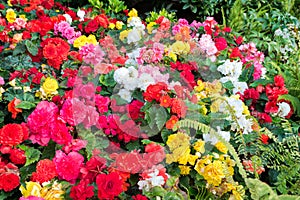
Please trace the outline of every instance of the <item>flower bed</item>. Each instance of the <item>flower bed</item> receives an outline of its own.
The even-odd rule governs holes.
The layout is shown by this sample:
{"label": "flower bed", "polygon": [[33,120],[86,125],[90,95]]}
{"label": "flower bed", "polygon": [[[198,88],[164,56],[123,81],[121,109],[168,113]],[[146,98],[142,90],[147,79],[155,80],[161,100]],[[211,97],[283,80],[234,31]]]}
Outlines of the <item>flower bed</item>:
{"label": "flower bed", "polygon": [[[224,199],[259,199],[263,197],[270,199],[297,199],[297,196],[278,195],[269,185],[274,183],[281,194],[290,194],[285,188],[299,184],[299,159],[298,130],[290,118],[298,112],[297,101],[288,93],[282,76],[267,77],[267,69],[263,66],[264,54],[258,50],[253,42],[244,42],[243,37],[234,35],[229,27],[220,25],[210,16],[203,22],[194,21],[190,23],[184,19],[175,20],[173,15],[164,11],[153,13],[143,22],[134,9],[109,15],[91,7],[77,9],[69,8],[53,1],[11,1],[9,5],[0,3],[0,50],[1,54],[0,85],[0,143],[1,147],[0,196],[4,199],[81,199],[203,199],[207,198]],[[285,169],[294,169],[285,177]],[[284,179],[290,181],[289,185],[280,181]]]}

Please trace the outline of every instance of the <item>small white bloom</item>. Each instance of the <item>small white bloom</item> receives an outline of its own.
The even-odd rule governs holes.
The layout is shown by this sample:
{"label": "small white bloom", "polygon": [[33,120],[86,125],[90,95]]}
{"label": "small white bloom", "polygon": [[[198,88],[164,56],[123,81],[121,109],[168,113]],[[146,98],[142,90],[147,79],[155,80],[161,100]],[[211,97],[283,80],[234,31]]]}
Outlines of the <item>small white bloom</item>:
{"label": "small white bloom", "polygon": [[120,97],[128,102],[130,102],[132,99],[131,92],[129,90],[125,89],[120,89],[120,92],[119,90],[118,94]]}
{"label": "small white bloom", "polygon": [[246,82],[240,82],[236,81],[234,82],[233,83],[234,87],[233,90],[233,94],[235,94],[239,92],[242,94],[244,94],[244,92],[247,88],[248,90],[248,86]]}
{"label": "small white bloom", "polygon": [[[219,141],[216,137],[212,136],[209,132],[209,134],[203,134],[203,139],[205,142],[209,142],[213,145],[214,145]],[[230,139],[230,132],[225,131],[221,131],[220,127],[217,127],[217,134],[219,134],[223,139],[224,137],[224,140],[228,142]]]}
{"label": "small white bloom", "polygon": [[134,66],[130,66],[129,68],[128,66],[129,77],[132,78],[137,78],[138,76],[138,72]]}
{"label": "small white bloom", "polygon": [[138,83],[138,87],[145,91],[150,84],[155,84],[155,80],[154,79],[150,74],[144,73],[140,75]]}
{"label": "small white bloom", "polygon": [[126,89],[131,91],[137,88],[139,83],[138,79],[136,78],[132,78],[130,77],[128,78],[123,81],[124,87]]}
{"label": "small white bloom", "polygon": [[70,24],[72,23],[72,17],[68,14],[64,14],[63,16],[65,17],[67,22]]}
{"label": "small white bloom", "polygon": [[114,79],[117,83],[122,84],[123,84],[124,80],[128,78],[129,76],[129,72],[127,68],[123,67],[122,68],[118,68],[114,73]]}
{"label": "small white bloom", "polygon": [[141,40],[142,36],[141,38],[141,33],[137,28],[136,30],[135,28],[131,30],[128,34],[127,39],[127,43],[129,44],[139,42],[137,41]]}
{"label": "small white bloom", "polygon": [[287,116],[291,110],[290,105],[288,103],[284,102],[277,103],[278,107],[279,105],[278,112],[276,114],[277,116],[278,114],[278,116],[283,118]]}
{"label": "small white bloom", "polygon": [[77,12],[77,16],[80,18],[79,21],[84,21],[85,11],[83,10],[78,10]]}

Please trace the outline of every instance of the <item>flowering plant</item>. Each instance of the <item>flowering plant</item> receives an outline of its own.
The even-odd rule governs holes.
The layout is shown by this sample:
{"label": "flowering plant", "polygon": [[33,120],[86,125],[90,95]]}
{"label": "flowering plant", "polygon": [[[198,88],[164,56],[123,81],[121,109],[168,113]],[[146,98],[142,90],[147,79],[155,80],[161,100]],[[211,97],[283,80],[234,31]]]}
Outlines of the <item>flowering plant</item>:
{"label": "flowering plant", "polygon": [[[1,158],[0,185],[1,197],[11,199],[109,199],[201,199],[210,198],[233,199],[258,199],[267,195],[271,199],[285,199],[286,195],[278,195],[271,187],[259,180],[275,183],[265,178],[275,172],[278,176],[276,190],[283,194],[295,194],[284,189],[279,175],[283,175],[282,170],[294,168],[289,182],[294,188],[299,182],[299,166],[291,161],[299,161],[298,126],[288,129],[299,109],[297,100],[287,93],[282,76],[267,77],[267,69],[263,66],[264,54],[257,49],[254,43],[244,43],[243,38],[232,34],[230,28],[219,24],[210,16],[203,22],[194,21],[190,23],[184,19],[174,20],[173,16],[161,11],[142,22],[135,9],[124,11],[124,15],[112,17],[88,7],[76,10],[52,1],[24,1],[13,0],[1,5],[0,28],[1,55],[0,100],[0,146]],[[269,155],[275,145],[288,148],[283,154],[285,162]],[[263,188],[268,194],[256,189]],[[298,196],[288,196],[294,199]],[[280,154],[281,150],[274,152]]]}

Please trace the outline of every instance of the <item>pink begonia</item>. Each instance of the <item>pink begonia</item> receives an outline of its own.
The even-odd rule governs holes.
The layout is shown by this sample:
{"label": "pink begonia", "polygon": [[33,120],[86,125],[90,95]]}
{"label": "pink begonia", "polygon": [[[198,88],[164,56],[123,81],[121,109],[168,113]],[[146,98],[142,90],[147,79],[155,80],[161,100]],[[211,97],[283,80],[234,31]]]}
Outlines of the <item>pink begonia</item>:
{"label": "pink begonia", "polygon": [[69,154],[65,154],[63,151],[59,150],[57,150],[54,158],[53,159],[54,165],[55,163],[57,173],[59,178],[68,181],[72,184],[74,184],[79,175],[80,171],[80,169],[84,161],[84,157],[80,154],[76,152],[70,152]]}
{"label": "pink begonia", "polygon": [[58,115],[58,107],[52,102],[45,101],[41,101],[37,106],[33,112],[28,116],[27,120],[27,124],[29,128],[30,132],[30,134],[29,138],[33,143],[37,143],[42,146],[46,146],[48,143],[50,139],[52,130],[55,125],[55,121]]}
{"label": "pink begonia", "polygon": [[2,79],[4,78],[0,76],[0,85],[4,85],[5,83],[4,79]]}
{"label": "pink begonia", "polygon": [[73,126],[77,125],[82,122],[85,118],[86,114],[85,109],[85,104],[77,98],[69,98],[71,99],[67,99],[64,103],[61,110],[60,109],[60,114],[61,118],[65,121],[70,125]]}
{"label": "pink begonia", "polygon": [[83,59],[86,63],[94,65],[100,64],[103,59],[104,53],[101,49],[99,45],[87,44],[83,46],[82,46],[79,52],[83,57]]}
{"label": "pink begonia", "polygon": [[66,145],[70,143],[72,139],[72,135],[69,132],[68,128],[65,123],[59,120],[56,120],[56,121],[51,133],[51,139],[58,144],[62,145]]}
{"label": "pink begonia", "polygon": [[62,22],[56,23],[54,25],[54,34],[56,35],[59,33],[57,32],[62,32],[66,29],[70,27],[70,24],[69,23],[65,21],[60,21]]}
{"label": "pink begonia", "polygon": [[16,30],[21,30],[19,29],[25,28],[25,27],[27,23],[24,19],[20,18],[17,18],[14,23],[14,26]]}
{"label": "pink begonia", "polygon": [[146,65],[144,66],[140,66],[138,69],[139,76],[140,78],[142,74],[147,74],[151,75],[151,76],[155,81],[156,82],[163,82],[167,84],[168,85],[169,76],[168,72],[167,74],[162,74],[159,67],[150,65]]}
{"label": "pink begonia", "polygon": [[86,147],[87,143],[87,141],[85,140],[77,139],[73,139],[69,144],[63,147],[63,151],[67,153],[67,154],[71,152],[72,151],[79,151],[81,149]]}
{"label": "pink begonia", "polygon": [[110,98],[109,97],[105,97],[100,95],[96,95],[95,99],[95,103],[98,109],[99,113],[103,114],[104,113],[108,111],[108,107],[110,102]]}
{"label": "pink begonia", "polygon": [[69,27],[67,28],[62,31],[62,36],[69,40],[70,39],[72,39],[75,35],[75,31],[73,27]]}
{"label": "pink begonia", "polygon": [[27,197],[20,197],[19,200],[46,200],[44,198],[40,197],[33,196],[29,196]]}
{"label": "pink begonia", "polygon": [[86,116],[83,122],[84,127],[88,129],[89,128],[94,125],[96,125],[99,117],[99,113],[96,111],[96,107],[94,106],[85,106],[86,114]]}

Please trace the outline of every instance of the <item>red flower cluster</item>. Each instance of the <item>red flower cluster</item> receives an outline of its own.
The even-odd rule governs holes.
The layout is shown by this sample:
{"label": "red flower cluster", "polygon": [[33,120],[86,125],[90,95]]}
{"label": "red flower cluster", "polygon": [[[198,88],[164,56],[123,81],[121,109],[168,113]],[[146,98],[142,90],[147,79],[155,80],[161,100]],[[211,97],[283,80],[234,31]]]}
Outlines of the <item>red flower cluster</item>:
{"label": "red flower cluster", "polygon": [[18,167],[11,163],[5,164],[5,163],[1,161],[1,157],[0,159],[0,190],[4,190],[6,192],[12,191],[14,189],[19,186],[20,182]]}
{"label": "red flower cluster", "polygon": [[0,144],[6,146],[15,146],[21,143],[25,140],[28,139],[28,129],[24,123],[20,124],[8,124],[2,127],[2,129],[0,129]]}
{"label": "red flower cluster", "polygon": [[149,102],[156,100],[158,102],[159,102],[161,97],[167,94],[168,90],[168,86],[165,83],[161,82],[157,82],[159,83],[149,85],[146,90],[143,94],[144,99]]}
{"label": "red flower cluster", "polygon": [[188,87],[192,89],[193,88],[197,85],[194,79],[195,78],[193,72],[192,74],[193,70],[195,72],[198,70],[196,64],[192,63],[182,63],[179,61],[175,62],[177,63],[170,63],[171,69],[178,70],[180,72],[180,76],[186,83]]}
{"label": "red flower cluster", "polygon": [[117,196],[123,191],[122,186],[122,179],[120,175],[116,172],[113,172],[109,174],[99,174],[96,179],[96,183],[98,188],[98,198],[101,199],[114,199],[115,196]]}
{"label": "red flower cluster", "polygon": [[33,172],[31,177],[31,181],[37,182],[41,184],[45,182],[47,182],[51,180],[55,177],[57,176],[57,174],[54,162],[48,159],[43,159],[45,160],[40,160],[37,164],[36,168],[36,172]]}
{"label": "red flower cluster", "polygon": [[78,185],[74,186],[71,188],[70,197],[74,200],[85,200],[94,196],[94,186],[88,186],[89,183],[88,180],[84,179],[80,181]]}
{"label": "red flower cluster", "polygon": [[84,29],[86,33],[92,33],[97,31],[100,27],[107,28],[109,24],[108,18],[103,14],[99,14],[101,15],[98,15],[93,19],[88,22]]}
{"label": "red flower cluster", "polygon": [[121,153],[111,154],[111,158],[115,160],[115,161],[111,166],[122,172],[128,172],[132,174],[135,174],[141,172],[150,168],[154,165],[158,164],[158,163],[162,162],[165,157],[164,147],[154,143],[149,143],[145,148],[145,153],[139,153],[139,152],[135,150],[128,153],[128,152]]}
{"label": "red flower cluster", "polygon": [[47,38],[46,40],[42,42],[41,46],[43,47],[43,54],[46,59],[48,64],[56,69],[59,69],[63,61],[67,60],[68,55],[70,48],[69,44],[67,42],[60,38]]}

